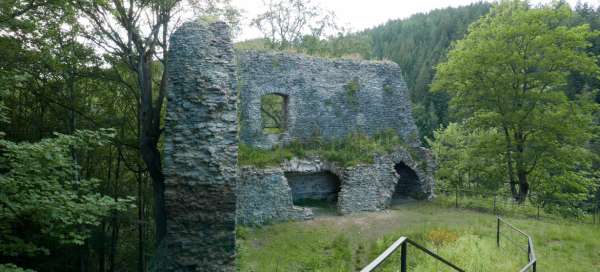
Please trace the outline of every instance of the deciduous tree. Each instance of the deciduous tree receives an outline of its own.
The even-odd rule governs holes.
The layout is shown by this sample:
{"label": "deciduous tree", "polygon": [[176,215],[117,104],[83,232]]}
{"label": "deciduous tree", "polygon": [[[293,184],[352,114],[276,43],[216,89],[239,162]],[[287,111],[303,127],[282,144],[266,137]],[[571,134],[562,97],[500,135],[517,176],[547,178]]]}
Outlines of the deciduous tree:
{"label": "deciduous tree", "polygon": [[568,26],[573,13],[567,5],[559,2],[534,8],[530,7],[528,1],[501,1],[490,13],[472,25],[467,36],[455,44],[448,56],[448,61],[439,65],[433,87],[437,91],[445,90],[452,95],[451,108],[474,127],[497,130],[503,137],[503,152],[506,175],[512,194],[516,200],[523,201],[532,187],[532,177],[541,177],[535,180],[539,189],[546,182],[566,182],[565,177],[582,185],[587,182],[585,169],[589,168],[589,153],[585,146],[591,138],[593,125],[592,112],[593,108],[587,100],[569,100],[565,94],[566,78],[574,71],[589,74],[599,71],[594,58],[584,51],[591,45],[587,40],[598,35],[589,29],[588,25]]}
{"label": "deciduous tree", "polygon": [[264,4],[267,10],[262,13],[252,20],[252,25],[258,28],[269,41],[271,46],[278,49],[285,49],[299,44],[305,36],[318,40],[325,36],[330,29],[336,29],[335,16],[333,12],[326,10],[315,4],[310,0],[266,0]]}

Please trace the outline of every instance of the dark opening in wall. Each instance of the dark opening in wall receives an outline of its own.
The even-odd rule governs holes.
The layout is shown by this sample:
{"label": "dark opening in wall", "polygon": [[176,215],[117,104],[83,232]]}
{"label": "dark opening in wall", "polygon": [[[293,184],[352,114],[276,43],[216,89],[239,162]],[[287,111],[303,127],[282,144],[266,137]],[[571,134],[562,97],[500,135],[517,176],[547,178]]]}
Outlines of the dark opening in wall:
{"label": "dark opening in wall", "polygon": [[269,94],[261,97],[261,112],[262,124],[263,132],[269,134],[278,134],[284,132],[286,128],[287,124],[287,108],[288,100],[287,96],[279,94]]}
{"label": "dark opening in wall", "polygon": [[324,206],[335,207],[340,189],[341,183],[340,179],[335,175],[326,171],[325,172],[309,173],[302,173],[286,172],[285,175],[292,192],[292,196],[294,205],[305,206]]}
{"label": "dark opening in wall", "polygon": [[423,199],[423,194],[421,191],[421,185],[418,176],[415,171],[402,162],[401,162],[394,165],[394,169],[398,176],[398,181],[396,185],[392,200],[393,203],[400,202],[403,200],[416,199]]}

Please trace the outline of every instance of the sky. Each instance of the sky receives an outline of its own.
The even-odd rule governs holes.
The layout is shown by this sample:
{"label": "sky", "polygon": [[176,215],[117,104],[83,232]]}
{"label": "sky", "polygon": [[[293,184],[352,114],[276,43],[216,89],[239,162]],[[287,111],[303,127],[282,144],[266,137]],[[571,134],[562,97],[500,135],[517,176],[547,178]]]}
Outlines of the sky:
{"label": "sky", "polygon": [[[454,7],[461,6],[480,1],[481,0],[311,0],[315,3],[319,4],[322,8],[334,11],[337,17],[338,24],[349,28],[353,31],[357,31],[383,24],[389,20],[406,18],[414,14],[451,6]],[[243,40],[261,37],[261,33],[257,30],[248,26],[249,18],[253,18],[264,10],[263,0],[232,0],[233,5],[244,10],[244,25],[240,34],[235,40]],[[587,2],[597,6],[600,2],[600,0],[588,0],[583,2]],[[546,3],[551,2],[551,0],[533,0],[532,3]],[[575,5],[578,0],[567,0],[571,5]]]}

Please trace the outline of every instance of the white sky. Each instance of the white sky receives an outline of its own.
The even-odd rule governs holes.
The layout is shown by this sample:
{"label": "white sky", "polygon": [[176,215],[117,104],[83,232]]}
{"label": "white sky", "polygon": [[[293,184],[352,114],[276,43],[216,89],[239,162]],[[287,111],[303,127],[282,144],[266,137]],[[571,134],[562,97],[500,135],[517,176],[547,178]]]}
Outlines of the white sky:
{"label": "white sky", "polygon": [[[324,8],[335,12],[339,24],[345,27],[349,27],[353,31],[357,31],[383,24],[389,20],[406,18],[416,13],[425,12],[438,8],[463,6],[480,0],[311,0]],[[244,25],[240,34],[236,40],[244,40],[253,38],[262,37],[259,31],[248,26],[249,19],[264,11],[263,0],[232,0],[233,5],[244,10]],[[600,2],[600,0],[586,0],[580,2],[586,2],[591,3],[596,7]],[[551,0],[532,0],[531,3],[546,3],[551,2]],[[577,0],[567,0],[573,6],[579,1]]]}

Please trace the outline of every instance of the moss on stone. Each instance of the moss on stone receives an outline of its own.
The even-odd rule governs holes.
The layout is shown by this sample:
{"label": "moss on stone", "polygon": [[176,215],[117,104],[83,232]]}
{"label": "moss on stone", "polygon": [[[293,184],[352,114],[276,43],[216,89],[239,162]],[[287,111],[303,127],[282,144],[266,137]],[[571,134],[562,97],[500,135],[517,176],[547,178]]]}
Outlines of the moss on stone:
{"label": "moss on stone", "polygon": [[360,83],[358,77],[354,77],[353,79],[348,82],[345,86],[346,91],[348,96],[353,96],[360,91]]}
{"label": "moss on stone", "polygon": [[393,93],[393,87],[389,84],[384,84],[383,88],[384,92],[389,93],[387,94]]}

